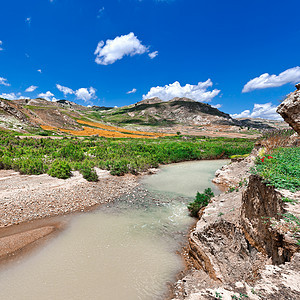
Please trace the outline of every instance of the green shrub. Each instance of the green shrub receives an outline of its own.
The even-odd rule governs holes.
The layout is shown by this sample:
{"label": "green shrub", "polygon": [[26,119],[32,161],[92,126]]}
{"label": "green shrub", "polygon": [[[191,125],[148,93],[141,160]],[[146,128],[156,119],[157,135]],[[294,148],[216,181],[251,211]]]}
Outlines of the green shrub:
{"label": "green shrub", "polygon": [[88,167],[89,166],[85,166],[83,167],[82,167],[80,171],[83,176],[87,181],[94,182],[98,181],[98,176],[94,168]]}
{"label": "green shrub", "polygon": [[28,158],[17,160],[13,162],[14,169],[18,169],[21,174],[36,175],[43,174],[45,170],[46,166],[44,166],[42,159],[30,157],[31,158]]}
{"label": "green shrub", "polygon": [[126,160],[117,160],[119,161],[114,161],[110,167],[110,171],[111,175],[121,176],[127,173],[128,173],[128,161]]}
{"label": "green shrub", "polygon": [[66,179],[70,177],[71,175],[71,168],[69,164],[66,162],[57,160],[53,162],[49,170],[48,169],[48,174],[53,177],[56,177],[62,179]]}
{"label": "green shrub", "polygon": [[194,201],[188,204],[188,208],[192,217],[197,217],[198,215],[199,210],[204,207],[207,206],[211,198],[214,197],[214,193],[212,192],[211,188],[206,188],[208,189],[205,189],[204,193],[201,193],[197,192],[196,197]]}

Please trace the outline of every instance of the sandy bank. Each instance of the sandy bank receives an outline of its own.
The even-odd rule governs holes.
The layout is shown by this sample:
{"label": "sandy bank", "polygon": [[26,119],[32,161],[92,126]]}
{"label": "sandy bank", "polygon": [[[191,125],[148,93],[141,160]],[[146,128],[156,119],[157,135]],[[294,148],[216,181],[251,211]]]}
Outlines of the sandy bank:
{"label": "sandy bank", "polygon": [[[132,175],[128,175],[121,177],[116,177],[112,176],[106,171],[96,169],[99,178],[99,182],[91,183],[86,181],[79,172],[73,172],[73,176],[66,180],[54,178],[47,175],[21,175],[17,172],[10,170],[0,170],[0,260],[5,259],[9,255],[17,251],[24,250],[28,246],[38,240],[53,233],[60,221],[51,221],[54,217],[76,212],[88,210],[100,204],[104,204],[109,202],[123,194],[129,194],[132,189],[137,186],[137,177]],[[45,225],[43,220],[50,219],[50,223]],[[38,220],[42,220],[40,225]],[[23,224],[16,226],[11,225]]]}
{"label": "sandy bank", "polygon": [[5,170],[0,170],[0,228],[16,224],[27,221],[66,214],[74,212],[87,210],[96,205],[106,203],[125,193],[129,193],[137,184],[137,178],[132,175],[128,175],[121,177],[116,177],[112,176],[106,171],[98,169],[99,181],[95,183],[91,183],[86,181],[79,172],[74,172],[72,177],[66,180],[54,178],[47,175],[21,175],[15,171]]}

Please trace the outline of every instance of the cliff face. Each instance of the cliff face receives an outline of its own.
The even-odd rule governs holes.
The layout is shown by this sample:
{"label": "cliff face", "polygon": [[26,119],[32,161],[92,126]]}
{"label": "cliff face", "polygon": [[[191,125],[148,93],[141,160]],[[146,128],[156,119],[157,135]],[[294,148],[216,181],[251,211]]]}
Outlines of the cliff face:
{"label": "cliff face", "polygon": [[[177,282],[175,289],[175,299],[213,299],[219,292],[225,300],[243,294],[247,295],[249,299],[300,299],[300,247],[291,228],[291,224],[284,220],[285,215],[300,211],[300,203],[288,204],[281,201],[283,196],[300,200],[300,192],[293,194],[287,191],[279,191],[268,185],[258,175],[251,175],[247,172],[242,173],[239,164],[243,166],[246,162],[234,162],[230,168],[232,177],[228,173],[228,167],[216,173],[219,179],[224,177],[226,182],[235,185],[237,180],[232,174],[238,174],[239,180],[248,183],[233,192],[214,197],[204,211],[201,218],[190,236],[188,254],[189,262],[193,267],[183,279]],[[251,157],[246,158],[250,165]]]}
{"label": "cliff face", "polygon": [[290,126],[300,135],[300,84],[299,82],[296,86],[297,90],[289,95],[288,96],[282,103],[278,106],[277,111]]}
{"label": "cliff face", "polygon": [[272,258],[273,264],[282,264],[290,260],[294,253],[300,250],[295,241],[283,232],[280,230],[280,226],[277,226],[280,221],[288,210],[283,208],[282,194],[272,186],[267,186],[259,176],[251,175],[249,181],[249,185],[242,198],[242,205],[240,222],[247,240],[257,249],[262,253]]}

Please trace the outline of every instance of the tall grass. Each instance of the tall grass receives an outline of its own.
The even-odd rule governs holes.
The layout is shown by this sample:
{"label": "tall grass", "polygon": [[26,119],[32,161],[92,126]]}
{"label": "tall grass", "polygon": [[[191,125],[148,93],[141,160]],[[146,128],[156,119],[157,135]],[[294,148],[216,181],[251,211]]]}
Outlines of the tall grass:
{"label": "tall grass", "polygon": [[265,148],[267,153],[269,153],[274,149],[281,147],[286,147],[290,140],[290,137],[296,132],[292,129],[275,129],[273,130],[268,130],[263,132],[262,139],[262,144]]}

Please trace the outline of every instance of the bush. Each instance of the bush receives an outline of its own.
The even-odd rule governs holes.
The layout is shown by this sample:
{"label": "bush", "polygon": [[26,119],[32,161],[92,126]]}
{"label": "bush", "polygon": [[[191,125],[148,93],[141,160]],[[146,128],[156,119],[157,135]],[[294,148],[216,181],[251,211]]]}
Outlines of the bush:
{"label": "bush", "polygon": [[121,176],[127,173],[128,173],[129,169],[128,168],[128,164],[127,160],[120,160],[118,161],[114,161],[110,167],[110,171],[111,175],[114,175]]}
{"label": "bush", "polygon": [[94,168],[88,167],[89,166],[84,166],[80,171],[83,176],[87,181],[94,182],[98,181],[98,176]]}
{"label": "bush", "polygon": [[53,162],[48,172],[49,175],[53,177],[56,177],[62,179],[66,179],[70,177],[71,175],[71,168],[68,163],[64,161],[59,161],[57,160]]}
{"label": "bush", "polygon": [[14,169],[19,169],[19,170],[21,174],[36,175],[44,174],[45,168],[43,161],[40,159],[31,157],[27,159],[22,159],[15,161],[14,162]]}
{"label": "bush", "polygon": [[197,192],[194,202],[189,203],[188,208],[192,217],[198,217],[198,213],[200,209],[208,205],[209,202],[212,197],[214,197],[214,193],[212,192],[211,188],[206,188],[208,189],[205,189],[204,193],[201,193]]}

